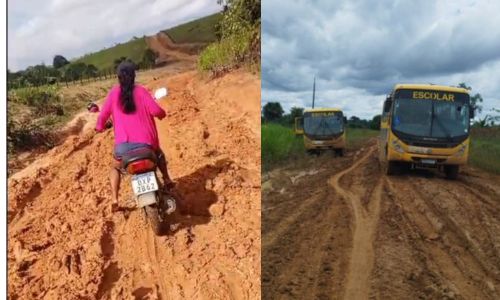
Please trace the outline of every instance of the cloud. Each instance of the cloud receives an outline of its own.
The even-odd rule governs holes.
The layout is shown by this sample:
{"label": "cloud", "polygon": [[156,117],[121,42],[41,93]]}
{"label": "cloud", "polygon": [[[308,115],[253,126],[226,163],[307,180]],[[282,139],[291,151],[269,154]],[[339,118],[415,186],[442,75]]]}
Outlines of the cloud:
{"label": "cloud", "polygon": [[485,110],[500,106],[500,54],[500,19],[496,16],[500,8],[500,1],[471,1],[467,0],[423,1],[372,1],[364,0],[314,1],[298,0],[294,1],[268,0],[262,2],[262,92],[263,102],[280,100],[287,111],[292,106],[310,106],[313,76],[317,76],[317,98],[320,104],[338,106],[358,116],[371,117],[381,109],[380,104],[395,83],[430,83],[452,85],[464,82],[473,87],[473,91],[483,94]]}
{"label": "cloud", "polygon": [[192,1],[174,0],[166,1],[156,0],[152,1],[138,0],[111,0],[107,1],[95,0],[55,0],[47,1],[25,0],[8,0],[8,65],[11,70],[19,70],[28,66],[41,63],[51,64],[54,55],[61,54],[68,58],[75,58],[89,52],[103,49],[119,42],[124,42],[135,36],[153,34],[161,30],[219,11],[221,7],[213,0],[200,0]]}

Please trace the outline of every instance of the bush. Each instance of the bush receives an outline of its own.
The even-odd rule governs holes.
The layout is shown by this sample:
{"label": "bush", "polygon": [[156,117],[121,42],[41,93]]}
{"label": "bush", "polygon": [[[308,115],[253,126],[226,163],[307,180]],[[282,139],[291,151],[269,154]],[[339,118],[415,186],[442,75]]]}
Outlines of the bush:
{"label": "bush", "polygon": [[45,87],[32,87],[22,88],[14,90],[9,91],[8,97],[8,101],[12,101],[18,103],[28,106],[33,109],[34,115],[38,117],[44,116],[50,114],[54,114],[59,116],[64,115],[64,111],[60,96],[58,94],[58,88],[54,86],[47,86]]}
{"label": "bush", "polygon": [[[240,66],[244,63],[259,68],[260,64],[260,0],[227,0],[221,21],[216,27],[220,41],[210,45],[201,53],[198,64],[199,70],[204,72],[208,71],[216,76],[229,70]],[[223,4],[223,1],[218,2]]]}
{"label": "bush", "polygon": [[20,121],[16,121],[9,117],[7,124],[7,148],[9,153],[13,153],[17,151],[31,150],[32,149],[40,146],[50,148],[54,146],[55,137],[51,131],[28,119],[25,119]]}
{"label": "bush", "polygon": [[216,74],[222,73],[238,66],[241,62],[245,61],[247,55],[250,49],[252,41],[252,32],[248,30],[238,35],[234,35],[212,44],[207,47],[201,54],[198,62],[198,66],[201,71],[210,71]]}
{"label": "bush", "polygon": [[263,168],[267,170],[278,164],[294,158],[303,157],[305,153],[305,150],[302,136],[296,136],[291,128],[284,127],[278,124],[268,123],[270,124],[263,124],[261,129],[262,139],[262,160]]}

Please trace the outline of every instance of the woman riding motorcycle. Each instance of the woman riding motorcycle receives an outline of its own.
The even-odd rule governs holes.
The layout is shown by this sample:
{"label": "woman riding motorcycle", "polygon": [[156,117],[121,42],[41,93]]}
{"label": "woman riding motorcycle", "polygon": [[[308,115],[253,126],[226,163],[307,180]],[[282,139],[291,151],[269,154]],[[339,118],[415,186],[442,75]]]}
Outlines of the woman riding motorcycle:
{"label": "woman riding motorcycle", "polygon": [[155,123],[154,118],[163,119],[166,115],[165,111],[159,106],[144,86],[135,84],[135,64],[125,61],[118,66],[117,71],[119,85],[114,86],[109,93],[97,120],[96,131],[100,132],[104,131],[106,127],[106,123],[111,115],[113,121],[115,142],[114,151],[114,155],[115,161],[111,168],[110,174],[110,178],[112,190],[112,211],[118,210],[118,196],[120,181],[121,158],[125,153],[141,148],[148,147],[156,151],[158,158],[158,167],[162,175],[165,188],[171,188],[173,183],[168,173],[166,160],[164,154],[160,148],[157,130]]}

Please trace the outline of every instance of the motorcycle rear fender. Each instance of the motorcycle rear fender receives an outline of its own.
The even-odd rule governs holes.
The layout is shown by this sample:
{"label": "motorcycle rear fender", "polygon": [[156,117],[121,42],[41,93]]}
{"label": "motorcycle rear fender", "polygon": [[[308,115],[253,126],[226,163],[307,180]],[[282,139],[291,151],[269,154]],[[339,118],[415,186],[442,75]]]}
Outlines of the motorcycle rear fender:
{"label": "motorcycle rear fender", "polygon": [[150,193],[145,193],[138,196],[137,196],[136,200],[138,208],[140,208],[151,205],[156,204],[156,192],[148,192]]}

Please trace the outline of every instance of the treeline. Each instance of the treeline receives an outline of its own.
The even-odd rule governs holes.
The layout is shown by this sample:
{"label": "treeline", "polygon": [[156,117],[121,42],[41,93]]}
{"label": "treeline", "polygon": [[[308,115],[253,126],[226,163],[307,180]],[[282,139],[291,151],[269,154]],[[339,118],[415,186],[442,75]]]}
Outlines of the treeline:
{"label": "treeline", "polygon": [[51,66],[43,64],[28,67],[24,70],[13,72],[7,69],[7,84],[8,90],[13,89],[29,87],[37,87],[46,85],[65,84],[72,82],[78,81],[82,82],[86,80],[100,80],[107,79],[114,76],[117,65],[126,59],[137,65],[137,69],[149,69],[154,67],[158,53],[148,48],[144,51],[141,62],[135,62],[125,57],[116,58],[113,63],[113,67],[105,69],[100,69],[96,66],[92,64],[86,64],[82,62],[77,62],[71,63],[63,55],[55,55]]}
{"label": "treeline", "polygon": [[[287,127],[294,126],[295,122],[295,118],[303,116],[304,108],[298,107],[292,107],[289,113],[285,113],[280,103],[278,102],[268,102],[263,106],[262,111],[262,123],[278,123]],[[360,118],[356,116],[350,116],[347,120],[347,126],[351,128],[360,128],[378,130],[380,129],[380,115],[376,115],[370,120]]]}

